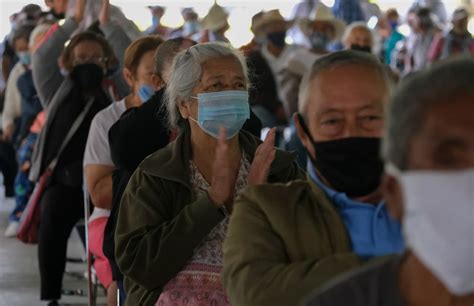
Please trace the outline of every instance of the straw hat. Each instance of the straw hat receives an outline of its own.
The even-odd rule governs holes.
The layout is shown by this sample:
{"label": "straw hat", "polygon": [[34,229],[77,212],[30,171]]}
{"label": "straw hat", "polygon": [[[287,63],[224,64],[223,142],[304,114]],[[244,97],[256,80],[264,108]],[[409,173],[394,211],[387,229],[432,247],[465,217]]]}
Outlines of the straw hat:
{"label": "straw hat", "polygon": [[303,33],[308,34],[310,31],[311,25],[315,22],[325,22],[329,23],[333,26],[334,30],[334,34],[333,41],[337,41],[341,38],[344,32],[346,26],[345,22],[338,19],[334,16],[330,8],[322,3],[318,3],[318,4],[310,14],[309,18],[305,18],[300,21],[299,25]]}
{"label": "straw hat", "polygon": [[279,22],[285,23],[285,24],[287,28],[291,27],[293,21],[289,21],[285,20],[278,9],[274,9],[266,12],[261,15],[261,17],[255,20],[254,24],[252,26],[253,32],[257,32],[261,31],[263,27],[269,24]]}
{"label": "straw hat", "polygon": [[452,15],[452,21],[456,21],[467,18],[469,17],[469,13],[466,9],[462,7],[455,10]]}
{"label": "straw hat", "polygon": [[207,15],[203,18],[201,22],[203,29],[208,30],[215,31],[220,29],[224,27],[228,24],[227,20],[229,15],[225,10],[224,8],[215,3],[210,9]]}

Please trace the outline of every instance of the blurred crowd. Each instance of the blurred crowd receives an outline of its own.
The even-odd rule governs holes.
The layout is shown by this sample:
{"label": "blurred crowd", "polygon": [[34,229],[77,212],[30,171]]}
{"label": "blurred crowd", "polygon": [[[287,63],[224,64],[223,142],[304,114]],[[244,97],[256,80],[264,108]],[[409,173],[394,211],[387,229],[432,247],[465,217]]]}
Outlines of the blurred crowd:
{"label": "blurred crowd", "polygon": [[[232,25],[250,28],[254,36],[245,46],[233,46],[227,36],[229,11],[216,2],[202,18],[191,6],[181,9],[182,26],[173,29],[162,24],[166,6],[148,6],[153,25],[142,31],[110,0],[45,0],[48,11],[32,3],[10,16],[11,32],[1,41],[1,124],[0,163],[6,196],[16,198],[5,235],[16,238],[37,191],[39,211],[38,258],[41,280],[40,299],[47,305],[60,305],[68,236],[82,218],[88,220],[88,250],[94,257],[94,272],[107,292],[108,305],[232,305],[236,306],[315,305],[469,306],[474,304],[473,202],[474,134],[474,38],[467,28],[471,15],[469,7],[459,7],[449,16],[442,0],[415,0],[407,13],[393,8],[383,11],[369,0],[335,0],[332,8],[317,0],[296,2],[288,20],[278,10],[269,8],[254,15],[250,24]],[[84,207],[93,208],[91,215],[84,214]],[[399,29],[407,24],[409,33]]]}

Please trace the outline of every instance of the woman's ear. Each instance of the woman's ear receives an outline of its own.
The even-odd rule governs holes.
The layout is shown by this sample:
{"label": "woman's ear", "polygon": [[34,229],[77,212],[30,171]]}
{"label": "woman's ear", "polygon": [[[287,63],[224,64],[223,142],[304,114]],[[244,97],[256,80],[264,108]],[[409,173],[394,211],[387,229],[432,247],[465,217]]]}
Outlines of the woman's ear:
{"label": "woman's ear", "polygon": [[162,78],[158,75],[157,74],[153,74],[152,77],[152,84],[155,91],[158,91],[164,87],[165,87],[165,84]]}
{"label": "woman's ear", "polygon": [[178,103],[178,108],[182,118],[187,120],[190,115],[190,103],[186,103],[184,100],[180,100]]}
{"label": "woman's ear", "polygon": [[123,70],[123,76],[125,80],[129,87],[133,90],[133,86],[135,82],[135,79],[133,74],[129,69],[125,68]]}

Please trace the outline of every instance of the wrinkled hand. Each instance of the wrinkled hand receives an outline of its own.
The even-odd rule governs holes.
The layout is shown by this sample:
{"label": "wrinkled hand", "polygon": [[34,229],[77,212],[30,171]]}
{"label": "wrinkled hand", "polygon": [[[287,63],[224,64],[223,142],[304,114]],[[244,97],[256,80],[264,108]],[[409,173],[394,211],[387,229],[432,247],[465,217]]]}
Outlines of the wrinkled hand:
{"label": "wrinkled hand", "polygon": [[270,166],[275,158],[276,152],[275,146],[276,128],[272,128],[267,135],[264,142],[258,146],[251,166],[249,172],[247,180],[249,185],[254,185],[263,184],[267,182]]}
{"label": "wrinkled hand", "polygon": [[104,25],[108,23],[109,21],[109,17],[110,1],[108,0],[102,0],[102,4],[101,9],[99,15],[99,21],[101,25]]}
{"label": "wrinkled hand", "polygon": [[219,132],[219,136],[216,149],[215,159],[213,167],[213,174],[211,184],[211,186],[208,191],[208,194],[210,198],[217,207],[221,207],[231,202],[234,196],[235,185],[237,178],[240,165],[240,159],[237,163],[230,158],[230,154],[229,145],[226,139],[226,131],[222,128]]}
{"label": "wrinkled hand", "polygon": [[76,0],[75,7],[75,11],[74,18],[77,23],[79,23],[83,20],[84,16],[84,13],[86,4],[86,0]]}

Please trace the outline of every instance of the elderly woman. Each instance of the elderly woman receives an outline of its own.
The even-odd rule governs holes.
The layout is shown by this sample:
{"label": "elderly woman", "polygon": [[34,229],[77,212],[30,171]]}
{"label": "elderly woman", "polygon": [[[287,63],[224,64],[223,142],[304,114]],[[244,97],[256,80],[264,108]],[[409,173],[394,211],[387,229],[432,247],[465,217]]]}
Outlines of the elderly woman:
{"label": "elderly woman", "polygon": [[372,53],[374,48],[374,36],[370,28],[366,24],[365,22],[354,22],[347,27],[342,38],[343,45],[346,50],[350,49],[365,52]]}
{"label": "elderly woman", "polygon": [[166,91],[168,116],[170,128],[175,128],[181,122],[181,131],[177,139],[164,148],[145,159],[133,175],[124,193],[119,213],[115,237],[117,261],[125,277],[125,286],[127,290],[126,305],[229,305],[219,278],[222,267],[222,246],[235,193],[246,185],[267,182],[286,182],[303,176],[292,155],[274,149],[275,130],[271,132],[263,144],[255,137],[240,129],[249,116],[247,67],[242,55],[226,45],[214,43],[196,45],[180,52],[174,59]]}

